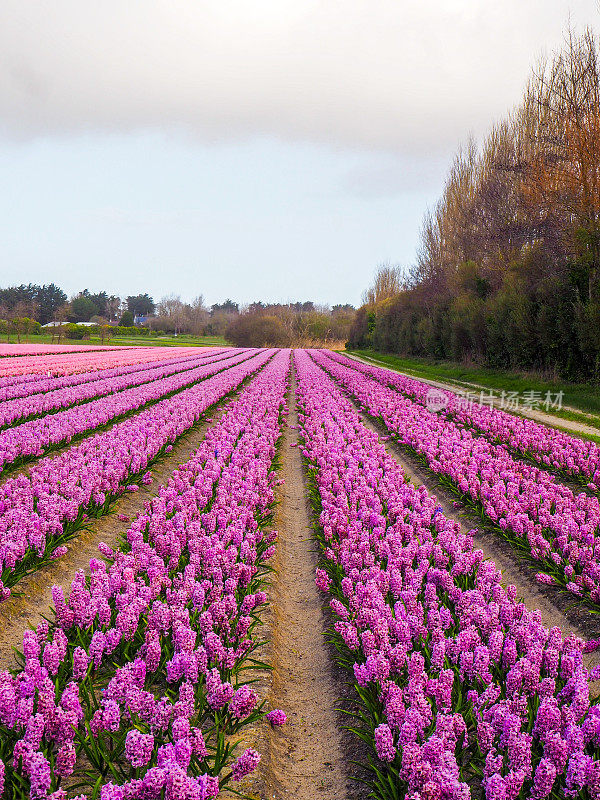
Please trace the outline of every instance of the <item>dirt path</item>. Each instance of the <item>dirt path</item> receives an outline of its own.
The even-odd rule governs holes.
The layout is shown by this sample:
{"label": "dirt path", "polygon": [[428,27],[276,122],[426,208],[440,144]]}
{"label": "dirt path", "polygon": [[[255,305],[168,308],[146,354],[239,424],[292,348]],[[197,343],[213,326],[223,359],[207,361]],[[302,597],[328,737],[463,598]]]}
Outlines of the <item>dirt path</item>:
{"label": "dirt path", "polygon": [[[571,433],[581,433],[598,437],[600,424],[595,426],[567,419],[539,410],[534,409],[528,410],[521,408],[516,416],[523,416],[548,426],[558,428]],[[344,353],[347,357],[372,366],[376,366],[418,381],[455,393],[465,389],[461,385],[444,382],[411,375],[350,353]],[[599,419],[574,408],[563,406],[563,410],[568,410],[588,417],[592,419]],[[467,384],[479,390],[484,390],[487,399],[488,388],[474,384]],[[493,401],[494,407],[501,408],[501,399],[496,397]],[[511,413],[508,409],[501,409]]]}
{"label": "dirt path", "polygon": [[284,483],[276,520],[279,535],[274,563],[275,573],[272,588],[271,659],[273,674],[269,707],[283,709],[289,718],[285,726],[271,731],[264,753],[259,794],[260,800],[282,800],[292,797],[297,800],[348,800],[367,796],[366,792],[351,780],[351,759],[357,755],[349,752],[350,735],[341,731],[342,715],[335,710],[344,691],[342,680],[336,670],[323,633],[328,623],[314,579],[317,562],[316,546],[312,539],[310,510],[307,503],[300,452],[297,447],[295,384],[293,380],[290,401],[289,427],[285,430],[282,451],[282,475]]}
{"label": "dirt path", "polygon": [[[416,458],[406,453],[401,446],[390,440],[383,443],[387,450],[401,466],[407,476],[415,486],[424,485],[430,494],[434,495],[446,516],[458,522],[465,533],[477,528],[477,532],[473,537],[475,546],[483,551],[485,557],[493,560],[501,571],[503,585],[514,584],[517,590],[517,596],[521,598],[529,610],[540,609],[543,624],[547,627],[559,626],[565,635],[573,634],[586,640],[600,637],[600,616],[592,613],[583,606],[573,604],[573,598],[537,583],[534,578],[534,568],[518,555],[509,543],[500,538],[496,532],[485,529],[480,519],[464,510],[463,504],[457,501],[453,495],[441,487]],[[365,426],[378,433],[389,433],[381,426],[364,414],[360,414]],[[584,655],[585,666],[590,667],[600,663],[600,651]]]}
{"label": "dirt path", "polygon": [[169,454],[163,456],[149,469],[155,481],[147,486],[141,485],[139,491],[134,493],[125,492],[116,502],[110,513],[92,521],[88,529],[82,530],[67,544],[68,553],[56,561],[46,565],[17,584],[12,590],[20,596],[12,596],[0,606],[0,629],[4,633],[0,642],[0,670],[13,666],[13,647],[20,648],[24,632],[31,626],[35,626],[48,611],[52,603],[52,585],[63,585],[66,593],[75,574],[79,569],[89,573],[89,562],[92,557],[102,558],[97,548],[101,541],[113,547],[129,527],[129,522],[119,520],[117,515],[122,514],[132,519],[144,506],[144,502],[157,495],[160,485],[166,483],[178,465],[188,460],[201,443],[208,427],[222,415],[231,401],[236,397],[237,392],[212,411],[210,417],[182,436]]}

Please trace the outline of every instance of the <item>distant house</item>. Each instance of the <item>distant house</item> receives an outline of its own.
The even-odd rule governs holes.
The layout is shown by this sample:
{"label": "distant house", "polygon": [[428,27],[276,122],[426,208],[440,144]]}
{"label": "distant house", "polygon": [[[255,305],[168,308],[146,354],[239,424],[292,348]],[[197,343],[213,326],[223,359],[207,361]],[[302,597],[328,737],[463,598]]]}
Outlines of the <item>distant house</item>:
{"label": "distant house", "polygon": [[149,317],[148,315],[137,315],[135,316],[134,317],[134,325],[138,325],[142,326],[148,323]]}
{"label": "distant house", "polygon": [[[52,328],[64,326],[67,324],[71,324],[64,321],[54,321],[47,323],[40,327],[45,328]],[[98,324],[93,322],[87,321],[89,322],[80,322],[74,323],[80,326],[92,327]]]}

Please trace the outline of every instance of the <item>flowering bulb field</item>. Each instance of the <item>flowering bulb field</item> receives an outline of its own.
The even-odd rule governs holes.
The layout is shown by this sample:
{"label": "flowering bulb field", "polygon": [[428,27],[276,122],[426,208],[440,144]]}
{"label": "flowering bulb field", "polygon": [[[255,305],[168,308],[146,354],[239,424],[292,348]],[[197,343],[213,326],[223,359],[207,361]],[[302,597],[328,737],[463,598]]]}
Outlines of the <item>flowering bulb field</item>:
{"label": "flowering bulb field", "polygon": [[[439,410],[442,415],[465,427],[470,428],[494,442],[506,445],[511,451],[559,474],[568,479],[578,481],[595,491],[600,489],[600,447],[595,442],[577,438],[524,417],[517,416],[481,403],[466,402],[465,398],[445,389],[441,393],[446,403]],[[422,405],[426,405],[431,386],[423,382],[401,375],[346,358],[338,354],[330,353],[330,358],[399,391]]]}
{"label": "flowering bulb field", "polygon": [[575,595],[589,597],[595,604],[600,604],[600,540],[597,535],[600,522],[600,503],[596,496],[574,491],[560,482],[551,474],[516,457],[502,444],[496,444],[469,427],[430,411],[422,405],[360,372],[317,352],[314,357],[374,416],[380,419],[397,440],[418,455],[432,472],[441,478],[497,529],[500,534],[531,558],[537,570],[536,577],[542,583],[559,585]]}
{"label": "flowering bulb field", "polygon": [[[141,347],[125,347],[119,346],[111,348],[87,348],[80,352],[70,353],[44,354],[30,357],[26,356],[7,357],[0,360],[0,386],[32,380],[39,375],[47,375],[52,376],[73,374],[93,370],[134,364],[149,363],[165,359],[163,348]],[[169,347],[169,356],[173,358],[192,354],[195,350],[197,355],[206,352],[206,348]]]}
{"label": "flowering bulb field", "polygon": [[75,773],[82,784],[103,797],[217,797],[221,772],[221,785],[255,769],[259,754],[249,749],[236,757],[231,737],[263,711],[250,684],[239,682],[239,672],[254,650],[253,634],[265,596],[261,588],[274,539],[266,530],[276,476],[271,470],[284,409],[289,353],[277,354],[209,433],[192,459],[183,465],[131,526],[121,552],[101,548],[108,560],[91,563],[91,578],[76,574],[67,597],[58,587],[54,593],[56,618],[24,636],[22,669],[2,675],[0,687],[1,756],[4,766],[4,780],[15,797],[22,792],[36,798],[62,792],[60,783]]}
{"label": "flowering bulb field", "polygon": [[52,458],[43,459],[30,469],[28,475],[21,474],[0,484],[0,559],[2,566],[0,590],[5,593],[27,572],[52,555],[82,524],[90,511],[98,514],[108,511],[112,499],[129,483],[144,472],[152,462],[182,434],[192,426],[208,408],[238,386],[273,355],[267,350],[251,357],[224,372],[220,371],[205,383],[198,384],[152,406],[147,410],[103,432],[87,438],[81,443]]}
{"label": "flowering bulb field", "polygon": [[22,344],[0,343],[0,357],[8,357],[31,356],[53,354],[67,354],[79,352],[86,352],[106,350],[114,350],[119,349],[115,346],[103,345],[71,345],[49,344]]}
{"label": "flowering bulb field", "polygon": [[[48,380],[27,383],[21,390],[28,388],[28,393],[11,401],[7,400],[0,405],[0,428],[8,427],[37,416],[58,411],[143,384],[147,384],[162,378],[192,370],[196,367],[222,360],[228,359],[238,353],[220,353],[210,356],[196,356],[179,361],[160,362],[149,367],[145,364],[142,370],[139,365],[108,371],[117,374],[102,379],[82,380],[83,376],[91,373],[82,373],[75,377],[79,379],[73,385],[52,389],[40,389],[40,384],[49,384]],[[6,387],[13,390],[17,387]],[[64,377],[63,381],[70,380]]]}
{"label": "flowering bulb field", "polygon": [[113,378],[118,378],[136,372],[163,366],[186,362],[190,360],[215,357],[221,353],[225,355],[229,349],[217,348],[206,348],[206,352],[180,355],[150,362],[146,361],[118,367],[102,369],[93,369],[87,372],[72,373],[58,377],[40,376],[36,374],[29,376],[27,380],[23,378],[20,382],[4,385],[0,389],[0,401],[32,396],[41,393],[50,392],[82,384],[90,383]]}
{"label": "flowering bulb field", "polygon": [[582,642],[543,627],[538,614],[517,602],[514,590],[501,586],[499,572],[440,511],[435,498],[407,483],[404,474],[329,377],[305,352],[297,356],[301,429],[312,485],[312,500],[319,513],[319,536],[327,567],[317,572],[319,586],[330,595],[342,657],[353,672],[363,707],[359,716],[360,732],[375,748],[380,765],[372,770],[379,797],[469,798],[473,784],[482,786],[487,798],[550,797],[600,796],[600,762],[598,758],[600,708],[591,704],[588,672],[582,665]]}
{"label": "flowering bulb field", "polygon": [[[16,660],[0,653],[0,787],[5,800],[198,800],[233,797],[362,800],[534,800],[566,798],[600,800],[600,703],[595,691],[600,674],[595,645],[556,605],[554,620],[519,600],[519,586],[507,585],[495,563],[474,546],[472,532],[449,516],[432,490],[409,482],[400,456],[386,444],[388,438],[423,463],[431,480],[451,489],[482,521],[489,537],[504,537],[533,568],[519,579],[548,584],[551,598],[566,589],[577,603],[600,609],[599,504],[595,445],[500,411],[463,406],[451,392],[440,412],[427,409],[427,385],[328,351],[261,349],[133,349],[5,354],[0,382],[0,618],[5,640],[22,642]],[[20,615],[60,575],[51,592],[53,608]],[[344,722],[335,708],[346,682],[353,688]],[[84,534],[94,542],[95,557],[83,561],[78,554]],[[299,644],[306,631],[316,634],[314,660]],[[27,365],[53,359],[55,375]],[[288,484],[299,481],[304,513]],[[327,734],[326,755],[309,755]],[[292,593],[305,569],[309,586]],[[376,418],[389,434],[381,436],[369,418]],[[296,744],[313,735],[314,748]],[[288,549],[312,537],[315,545]],[[288,685],[300,673],[307,685]],[[126,500],[135,513],[118,513]],[[96,527],[112,534],[94,539]]]}
{"label": "flowering bulb field", "polygon": [[[93,402],[85,402],[87,392],[82,390],[82,401],[63,412],[37,416],[28,422],[0,431],[0,472],[8,466],[21,463],[32,457],[39,456],[51,448],[66,443],[88,431],[94,430],[162,398],[200,381],[211,375],[221,371],[232,363],[248,360],[249,354],[245,352],[226,357],[218,356],[211,360],[203,359],[192,364],[169,366],[110,381],[111,392]],[[3,404],[10,407],[6,412],[9,419],[15,407],[25,408],[25,415],[35,407],[48,403],[53,409],[56,402],[64,401],[71,404],[72,395],[69,391],[68,397],[52,398],[52,393],[35,396],[36,400],[21,400]],[[107,388],[105,383],[101,382],[105,387],[99,390],[104,394]],[[95,392],[98,387],[92,387],[91,392]]]}

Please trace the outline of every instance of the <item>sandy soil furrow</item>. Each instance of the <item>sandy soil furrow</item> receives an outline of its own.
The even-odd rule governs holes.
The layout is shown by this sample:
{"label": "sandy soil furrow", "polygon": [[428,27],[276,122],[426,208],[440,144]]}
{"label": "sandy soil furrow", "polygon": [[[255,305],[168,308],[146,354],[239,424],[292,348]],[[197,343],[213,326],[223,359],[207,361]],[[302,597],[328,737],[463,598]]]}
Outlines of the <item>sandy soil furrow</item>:
{"label": "sandy soil furrow", "polygon": [[346,800],[365,797],[367,792],[351,780],[353,753],[349,753],[350,735],[342,731],[343,717],[335,708],[345,691],[342,678],[336,669],[323,633],[328,625],[327,615],[314,582],[317,554],[311,531],[311,514],[307,501],[296,426],[295,384],[293,380],[290,401],[289,427],[285,431],[282,450],[282,476],[284,480],[276,521],[279,537],[274,562],[275,574],[272,587],[272,626],[271,659],[273,673],[269,707],[283,709],[289,718],[284,728],[272,730],[264,753],[261,774],[261,785],[256,796],[264,800],[280,800],[293,797],[297,800]]}

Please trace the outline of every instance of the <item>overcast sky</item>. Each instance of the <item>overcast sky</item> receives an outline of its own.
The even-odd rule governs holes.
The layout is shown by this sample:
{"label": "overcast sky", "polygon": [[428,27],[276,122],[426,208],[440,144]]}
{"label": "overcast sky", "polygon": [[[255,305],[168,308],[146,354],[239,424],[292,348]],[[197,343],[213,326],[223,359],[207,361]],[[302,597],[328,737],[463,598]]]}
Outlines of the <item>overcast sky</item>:
{"label": "overcast sky", "polygon": [[55,281],[69,293],[86,287],[123,295],[146,291],[157,297],[173,292],[188,300],[201,292],[210,303],[230,297],[238,301],[307,299],[357,304],[378,263],[412,263],[423,213],[438,197],[455,149],[471,134],[480,137],[518,101],[530,70],[540,56],[560,46],[569,17],[576,28],[598,24],[597,0],[320,0],[102,0],[1,0],[0,15],[0,284]]}

